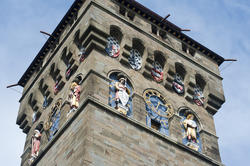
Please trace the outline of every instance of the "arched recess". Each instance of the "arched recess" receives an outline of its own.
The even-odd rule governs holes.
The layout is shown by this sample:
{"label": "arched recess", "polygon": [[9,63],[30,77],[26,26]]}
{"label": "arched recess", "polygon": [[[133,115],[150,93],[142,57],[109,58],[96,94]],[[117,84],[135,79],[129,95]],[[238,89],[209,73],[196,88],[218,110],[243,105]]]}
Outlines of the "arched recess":
{"label": "arched recess", "polygon": [[132,40],[132,47],[130,51],[130,55],[128,59],[130,65],[132,69],[136,70],[140,70],[142,66],[142,58],[145,48],[142,41],[140,39],[134,38]]}
{"label": "arched recess", "polygon": [[186,73],[186,71],[183,65],[184,64],[182,64],[178,62],[176,62],[175,65],[175,71],[174,80],[172,84],[172,86],[174,90],[177,94],[179,94],[183,95],[185,91],[184,81]]}
{"label": "arched recess", "polygon": [[113,25],[111,25],[110,28],[110,35],[107,39],[107,42],[105,50],[107,52],[108,56],[115,58],[119,56],[120,54],[120,46],[123,36],[122,32],[120,28],[120,27]]}
{"label": "arched recess", "polygon": [[115,25],[111,25],[110,28],[110,36],[115,38],[118,42],[120,44],[122,40],[123,36],[123,34],[121,28]]}
{"label": "arched recess", "polygon": [[118,71],[114,71],[109,73],[109,78],[111,79],[109,87],[109,105],[114,108],[121,113],[130,117],[132,116],[133,110],[132,103],[133,87],[131,82],[126,74],[122,72]]}
{"label": "arched recess", "polygon": [[147,114],[146,119],[146,125],[166,135],[169,135],[169,119],[173,116],[174,112],[174,110],[172,106],[162,94],[158,91],[154,89],[148,89],[144,91],[143,96],[145,102],[146,112]]}
{"label": "arched recess", "polygon": [[205,99],[204,94],[205,93],[203,93],[205,89],[206,83],[205,79],[199,74],[196,74],[195,77],[196,84],[194,90],[194,96],[193,98],[195,103],[199,106],[203,106],[204,104]]}
{"label": "arched recess", "polygon": [[163,74],[165,64],[166,62],[166,58],[165,58],[163,53],[160,51],[154,51],[154,60],[152,70],[151,69],[151,74],[153,78],[156,82],[160,82],[163,81],[164,73]]}
{"label": "arched recess", "polygon": [[182,132],[183,136],[182,143],[187,146],[194,150],[201,152],[202,144],[200,136],[200,132],[202,127],[201,122],[197,115],[194,111],[187,107],[180,107],[178,110],[178,114],[181,118],[180,124],[181,122]]}
{"label": "arched recess", "polygon": [[176,74],[180,75],[183,81],[185,80],[186,73],[186,69],[185,69],[183,64],[178,62],[175,63],[175,68]]}

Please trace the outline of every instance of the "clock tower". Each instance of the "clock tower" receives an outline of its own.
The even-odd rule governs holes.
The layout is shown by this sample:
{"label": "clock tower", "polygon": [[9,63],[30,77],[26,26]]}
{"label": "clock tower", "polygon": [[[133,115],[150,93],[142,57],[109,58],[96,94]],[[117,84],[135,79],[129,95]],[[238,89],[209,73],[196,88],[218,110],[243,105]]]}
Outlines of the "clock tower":
{"label": "clock tower", "polygon": [[27,136],[22,157],[21,165],[56,166],[78,165],[99,166],[128,166],[151,165],[196,166],[223,165],[221,161],[213,116],[225,101],[219,67],[225,59],[183,33],[182,29],[137,2],[133,0],[108,0],[104,2],[100,0],[76,0],[73,4],[18,82],[23,88],[23,92],[20,102],[20,107],[16,122]]}

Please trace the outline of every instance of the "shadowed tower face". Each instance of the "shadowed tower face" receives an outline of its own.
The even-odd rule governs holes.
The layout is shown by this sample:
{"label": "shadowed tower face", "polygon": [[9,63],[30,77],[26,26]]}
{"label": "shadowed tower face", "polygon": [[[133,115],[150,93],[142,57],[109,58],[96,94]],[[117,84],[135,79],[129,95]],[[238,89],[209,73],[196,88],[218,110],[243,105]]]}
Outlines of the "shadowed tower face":
{"label": "shadowed tower face", "polygon": [[108,166],[127,165],[131,166],[146,165],[175,165],[181,166],[188,165],[197,166],[222,165],[218,145],[218,138],[215,131],[213,116],[225,101],[222,85],[222,80],[218,67],[225,59],[181,32],[181,28],[171,23],[135,1],[129,0],[108,0],[104,3],[100,0],[76,0],[36,57],[17,84],[24,87],[23,94],[20,100],[20,108],[16,122],[27,136],[22,157],[22,165],[52,166],[57,165],[64,166],[71,165]]}

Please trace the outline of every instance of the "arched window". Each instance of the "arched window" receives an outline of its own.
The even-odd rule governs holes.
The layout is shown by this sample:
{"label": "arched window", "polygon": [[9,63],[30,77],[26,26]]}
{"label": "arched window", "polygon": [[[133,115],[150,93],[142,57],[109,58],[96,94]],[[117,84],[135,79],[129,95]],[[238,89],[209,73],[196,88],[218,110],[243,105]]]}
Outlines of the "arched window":
{"label": "arched window", "polygon": [[124,74],[120,72],[113,72],[109,77],[111,80],[109,87],[109,105],[114,108],[118,110],[121,113],[128,116],[132,116],[132,96],[133,92],[132,85],[127,76]]}
{"label": "arched window", "polygon": [[119,56],[120,54],[120,45],[123,35],[120,28],[114,25],[111,25],[110,28],[110,35],[107,39],[107,44],[105,49],[108,55],[111,57],[115,58]]}
{"label": "arched window", "polygon": [[194,101],[198,106],[202,106],[204,105],[204,101],[205,99],[203,94],[204,88],[205,90],[206,83],[202,76],[200,74],[196,74],[195,77],[196,82],[196,86],[194,88],[194,98],[193,96]]}
{"label": "arched window", "polygon": [[145,47],[143,45],[141,40],[139,39],[134,38],[132,41],[132,49],[130,51],[130,57],[128,59],[130,65],[132,69],[136,70],[140,70],[142,65],[142,56],[144,52]]}
{"label": "arched window", "polygon": [[186,74],[186,70],[184,68],[182,64],[177,62],[176,64],[175,62],[175,67],[176,73],[174,77],[174,80],[172,86],[176,93],[180,94],[184,94],[185,90],[184,85],[184,79]]}
{"label": "arched window", "polygon": [[151,74],[153,78],[156,82],[160,82],[163,81],[163,71],[166,60],[162,52],[158,51],[155,51],[154,54],[154,58],[153,67],[151,71]]}
{"label": "arched window", "polygon": [[179,116],[181,116],[181,123],[183,136],[182,143],[194,150],[201,152],[201,141],[199,133],[200,131],[200,124],[196,115],[192,110],[186,107],[184,107],[179,109]]}
{"label": "arched window", "polygon": [[166,135],[169,135],[169,127],[168,120],[173,116],[174,112],[172,105],[168,103],[165,97],[157,91],[153,89],[149,89],[145,91],[143,95],[146,107],[147,116],[146,119],[146,125]]}

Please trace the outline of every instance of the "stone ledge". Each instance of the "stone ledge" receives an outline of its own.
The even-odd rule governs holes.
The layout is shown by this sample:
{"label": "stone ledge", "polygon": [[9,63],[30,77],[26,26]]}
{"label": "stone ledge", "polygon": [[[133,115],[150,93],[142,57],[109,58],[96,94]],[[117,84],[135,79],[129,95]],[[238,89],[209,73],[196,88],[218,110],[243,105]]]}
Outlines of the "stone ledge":
{"label": "stone ledge", "polygon": [[181,149],[183,149],[187,152],[207,162],[217,166],[223,166],[223,164],[207,156],[206,155],[193,150],[184,145],[180,143],[179,143],[168,136],[164,135],[157,131],[134,119],[126,116],[118,112],[113,108],[105,104],[90,96],[88,96],[83,102],[79,108],[71,118],[59,129],[57,133],[50,142],[46,145],[44,149],[41,150],[39,155],[36,159],[31,165],[33,166],[37,165],[37,164],[48,151],[64,132],[79,115],[89,103],[93,105],[101,108],[106,112],[112,114],[116,116],[141,129],[144,130],[153,135],[164,141],[166,141],[177,147]]}

